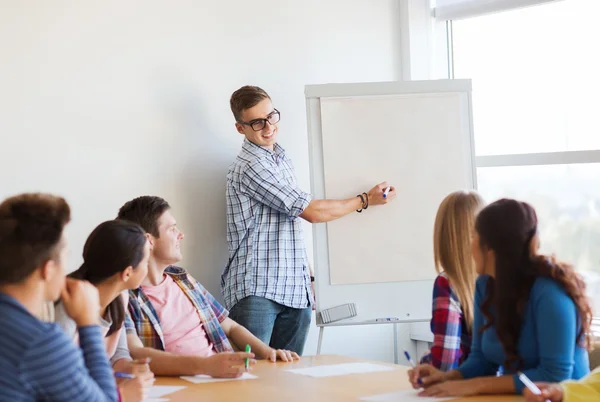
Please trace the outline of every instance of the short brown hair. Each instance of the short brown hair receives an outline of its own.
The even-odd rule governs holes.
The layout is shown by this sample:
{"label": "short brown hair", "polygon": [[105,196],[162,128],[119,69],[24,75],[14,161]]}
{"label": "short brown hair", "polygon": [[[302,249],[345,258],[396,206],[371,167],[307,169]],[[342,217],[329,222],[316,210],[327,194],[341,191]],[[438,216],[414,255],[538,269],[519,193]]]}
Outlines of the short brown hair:
{"label": "short brown hair", "polygon": [[121,207],[118,213],[117,219],[125,220],[136,223],[143,228],[146,232],[151,234],[155,237],[159,238],[158,219],[162,216],[164,212],[170,209],[170,206],[168,202],[162,198],[154,196],[141,196],[126,203]]}
{"label": "short brown hair", "polygon": [[241,115],[244,110],[252,108],[265,99],[270,99],[270,96],[262,88],[255,86],[243,86],[232,94],[230,101],[230,107],[236,121],[241,123],[242,119]]}
{"label": "short brown hair", "polygon": [[61,240],[64,228],[70,220],[70,207],[63,198],[48,194],[34,193],[29,193],[11,197],[0,203],[0,284],[12,284],[19,283],[27,278],[42,264],[57,257],[57,247]]}

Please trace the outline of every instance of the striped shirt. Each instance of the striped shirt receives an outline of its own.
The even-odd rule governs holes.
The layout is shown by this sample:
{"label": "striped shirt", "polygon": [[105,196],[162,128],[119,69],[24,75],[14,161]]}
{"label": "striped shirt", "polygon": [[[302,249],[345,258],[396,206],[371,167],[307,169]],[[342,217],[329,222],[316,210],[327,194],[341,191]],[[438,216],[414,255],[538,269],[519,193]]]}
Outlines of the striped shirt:
{"label": "striped shirt", "polygon": [[308,263],[301,224],[299,216],[310,203],[311,195],[298,188],[292,163],[281,146],[275,144],[273,151],[254,144],[246,139],[236,160],[230,168],[227,177],[226,190],[227,237],[229,256],[229,262],[222,275],[221,282],[225,305],[230,309],[239,301],[248,296],[256,296],[263,297],[292,308],[306,308],[312,304],[312,295]]}
{"label": "striped shirt", "polygon": [[91,402],[118,401],[117,389],[112,370],[106,355],[102,333],[99,326],[90,326],[79,328],[81,350],[68,338],[57,324],[42,322],[32,315],[15,299],[0,292],[0,316],[2,320],[0,327],[0,401],[48,401]]}
{"label": "striped shirt", "polygon": [[[220,323],[226,319],[229,313],[203,286],[182,268],[174,266],[170,266],[163,272],[171,277],[189,299],[198,313],[198,318],[201,322],[209,342],[213,344],[217,353],[233,351],[230,343]],[[162,329],[158,315],[151,302],[141,288],[129,291],[130,295],[125,323],[127,334],[137,334],[144,346],[165,351],[165,343]]]}

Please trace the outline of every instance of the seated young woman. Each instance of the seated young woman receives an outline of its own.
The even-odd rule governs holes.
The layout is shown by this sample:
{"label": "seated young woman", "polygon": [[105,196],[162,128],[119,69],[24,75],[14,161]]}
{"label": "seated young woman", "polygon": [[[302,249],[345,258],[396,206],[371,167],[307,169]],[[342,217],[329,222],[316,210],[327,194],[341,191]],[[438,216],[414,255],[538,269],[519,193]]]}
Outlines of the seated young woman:
{"label": "seated young woman", "polygon": [[471,344],[471,334],[473,322],[473,302],[477,274],[471,253],[471,240],[474,230],[475,216],[484,205],[483,199],[475,191],[457,191],[448,195],[439,206],[434,225],[434,261],[438,275],[434,283],[431,328],[434,338],[430,353],[421,359],[421,363],[428,363],[442,371],[448,371],[457,368],[469,355]]}
{"label": "seated young woman", "polygon": [[463,396],[479,394],[523,393],[524,387],[518,377],[517,371],[524,373],[530,380],[554,382],[581,378],[589,372],[587,349],[590,345],[591,308],[585,293],[585,284],[571,266],[538,253],[537,217],[534,209],[528,204],[510,199],[503,199],[486,206],[477,216],[472,244],[472,250],[478,273],[474,303],[473,337],[470,356],[455,370],[443,372],[429,365],[421,365],[409,371],[409,378],[414,388],[425,387],[420,396]]}
{"label": "seated young woman", "polygon": [[[118,379],[118,386],[122,401],[143,401],[145,388],[151,385],[154,377],[146,361],[132,361],[128,348],[124,324],[128,299],[126,290],[138,288],[148,272],[149,244],[142,228],[135,223],[119,220],[112,220],[100,224],[88,237],[83,250],[83,265],[69,276],[73,278],[88,281],[98,289],[100,303],[99,320],[104,337],[106,350],[114,371],[135,375],[134,379]],[[63,305],[60,300],[55,307],[55,320],[74,341],[78,342],[77,325],[66,313]]]}

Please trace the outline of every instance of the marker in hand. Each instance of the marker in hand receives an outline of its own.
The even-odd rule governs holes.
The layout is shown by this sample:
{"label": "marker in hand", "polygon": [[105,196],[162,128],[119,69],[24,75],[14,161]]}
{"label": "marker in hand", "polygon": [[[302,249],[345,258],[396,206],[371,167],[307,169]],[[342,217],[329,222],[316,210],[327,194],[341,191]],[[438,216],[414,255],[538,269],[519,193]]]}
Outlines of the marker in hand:
{"label": "marker in hand", "polygon": [[[245,361],[245,370],[248,371],[249,367],[249,358],[246,358]],[[245,352],[248,353],[252,352],[251,351],[251,348],[249,344],[247,344],[245,348]]]}
{"label": "marker in hand", "polygon": [[391,186],[389,186],[384,190],[383,197],[383,198],[387,198],[387,196],[391,188]]}
{"label": "marker in hand", "polygon": [[[416,368],[416,364],[415,363],[412,359],[408,351],[404,350],[404,354],[407,360],[411,366],[411,367]],[[420,378],[416,381],[421,385],[423,385],[423,384]]]}
{"label": "marker in hand", "polygon": [[[542,393],[540,389],[523,373],[519,372],[517,372],[519,380],[535,395],[541,395]],[[545,402],[550,402],[547,398]]]}

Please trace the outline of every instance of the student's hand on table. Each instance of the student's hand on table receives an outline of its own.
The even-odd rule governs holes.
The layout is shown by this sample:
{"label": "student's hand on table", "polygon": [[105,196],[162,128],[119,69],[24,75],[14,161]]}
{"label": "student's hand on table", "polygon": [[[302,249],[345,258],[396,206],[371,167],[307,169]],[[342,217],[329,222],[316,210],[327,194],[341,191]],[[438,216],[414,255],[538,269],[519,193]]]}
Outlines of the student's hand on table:
{"label": "student's hand on table", "polygon": [[146,391],[154,382],[154,375],[151,371],[137,375],[134,379],[121,379],[118,381],[118,385],[121,396],[123,402],[138,402],[143,401],[146,397]]}
{"label": "student's hand on table", "polygon": [[432,385],[446,381],[445,380],[445,373],[437,369],[429,364],[421,364],[408,371],[409,380],[414,389],[425,388]]}
{"label": "student's hand on table", "polygon": [[151,372],[149,365],[150,361],[150,358],[142,358],[144,359],[139,359],[128,361],[127,365],[123,371],[133,375],[137,375],[146,373]]}
{"label": "student's hand on table", "polygon": [[246,371],[245,366],[245,361],[248,357],[250,365],[256,364],[255,356],[254,353],[236,352],[224,352],[205,358],[205,373],[214,378],[236,378],[241,376]]}
{"label": "student's hand on table", "polygon": [[479,390],[475,383],[470,380],[458,380],[454,381],[448,381],[442,382],[432,385],[427,385],[423,391],[419,392],[418,396],[437,397],[448,397],[455,396],[459,397],[466,396],[470,396],[479,394]]}
{"label": "student's hand on table", "polygon": [[278,359],[285,362],[291,362],[295,360],[300,360],[300,356],[295,352],[289,351],[290,350],[276,349],[270,348],[270,350],[267,354],[265,358],[272,362],[276,362]]}
{"label": "student's hand on table", "polygon": [[99,324],[99,313],[100,307],[98,289],[87,281],[76,280],[71,278],[67,278],[61,294],[61,298],[67,315],[75,321],[78,327],[80,327]]}
{"label": "student's hand on table", "polygon": [[[376,205],[383,205],[388,203],[395,199],[397,194],[395,187],[391,186],[386,182],[382,182],[371,189],[367,192],[368,198],[369,206]],[[389,185],[390,189],[386,197],[383,197],[385,190]]]}
{"label": "student's hand on table", "polygon": [[563,390],[560,384],[550,383],[535,383],[542,392],[542,395],[534,395],[529,389],[525,388],[523,394],[527,402],[544,402],[548,400],[552,402],[563,402]]}

